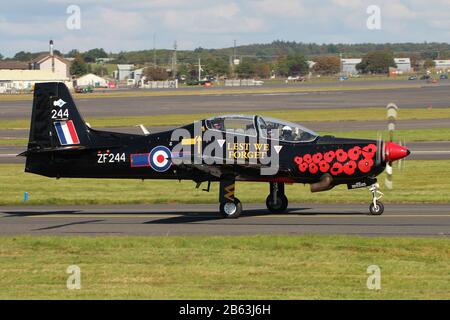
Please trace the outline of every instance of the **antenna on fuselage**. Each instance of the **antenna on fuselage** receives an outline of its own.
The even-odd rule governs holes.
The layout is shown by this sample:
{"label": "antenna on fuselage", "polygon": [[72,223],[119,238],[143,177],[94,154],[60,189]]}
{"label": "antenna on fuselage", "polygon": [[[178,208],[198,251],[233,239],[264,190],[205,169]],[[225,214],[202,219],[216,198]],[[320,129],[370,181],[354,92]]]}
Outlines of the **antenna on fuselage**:
{"label": "antenna on fuselage", "polygon": [[140,125],[136,125],[141,129],[145,136],[150,135],[150,133],[146,127],[142,124],[138,124]]}

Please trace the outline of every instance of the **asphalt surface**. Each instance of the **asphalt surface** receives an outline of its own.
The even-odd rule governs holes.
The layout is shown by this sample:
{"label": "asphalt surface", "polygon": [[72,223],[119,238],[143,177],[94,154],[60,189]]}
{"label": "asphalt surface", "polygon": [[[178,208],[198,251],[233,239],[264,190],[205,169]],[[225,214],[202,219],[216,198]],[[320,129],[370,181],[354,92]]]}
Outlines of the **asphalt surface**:
{"label": "asphalt surface", "polygon": [[[301,109],[325,109],[363,107],[383,107],[394,101],[399,107],[418,108],[425,108],[430,106],[435,107],[450,107],[450,82],[443,85],[425,85],[419,88],[394,89],[395,83],[384,84],[387,86],[392,85],[392,89],[341,91],[303,92],[293,93],[241,94],[231,94],[224,90],[222,94],[204,95],[167,96],[109,98],[91,98],[87,96],[76,100],[77,106],[84,117],[97,116],[129,116],[169,114],[216,113],[237,113],[245,111]],[[31,114],[31,101],[0,101],[0,119],[18,119],[29,118]],[[361,83],[360,86],[368,86],[370,83]]]}
{"label": "asphalt surface", "polygon": [[386,205],[385,213],[381,216],[367,216],[368,208],[364,205],[345,205],[291,204],[288,214],[276,215],[268,214],[262,204],[244,204],[245,213],[238,219],[221,219],[217,212],[217,205],[184,205],[109,206],[20,207],[0,207],[0,236],[11,235],[86,235],[90,236],[107,235],[240,235],[267,234],[293,235],[312,234],[379,236],[417,236],[450,237],[450,205]]}

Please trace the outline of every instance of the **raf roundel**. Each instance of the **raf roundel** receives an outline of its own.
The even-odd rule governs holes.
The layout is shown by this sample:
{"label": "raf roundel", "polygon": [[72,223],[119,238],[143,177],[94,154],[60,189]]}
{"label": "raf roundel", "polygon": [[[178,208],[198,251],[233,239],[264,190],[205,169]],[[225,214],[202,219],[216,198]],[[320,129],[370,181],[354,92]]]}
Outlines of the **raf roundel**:
{"label": "raf roundel", "polygon": [[153,148],[151,152],[150,153],[150,162],[152,169],[158,172],[163,172],[167,171],[170,167],[171,166],[171,162],[170,158],[171,152],[167,147],[162,146],[158,146],[154,148]]}

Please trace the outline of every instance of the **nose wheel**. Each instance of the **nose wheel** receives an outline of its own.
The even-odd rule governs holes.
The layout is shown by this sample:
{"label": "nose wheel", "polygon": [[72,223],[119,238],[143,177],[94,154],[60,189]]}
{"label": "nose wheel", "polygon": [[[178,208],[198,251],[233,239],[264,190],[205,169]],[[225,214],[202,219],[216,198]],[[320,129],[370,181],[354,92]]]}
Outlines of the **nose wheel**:
{"label": "nose wheel", "polygon": [[378,201],[376,201],[376,204],[371,203],[369,207],[370,213],[372,215],[381,215],[384,211],[384,206],[382,202]]}
{"label": "nose wheel", "polygon": [[369,188],[369,190],[372,194],[372,202],[369,207],[370,215],[379,215],[383,214],[384,210],[384,206],[382,202],[378,201],[383,197],[384,194],[380,191],[378,189],[380,184],[376,183]]}
{"label": "nose wheel", "polygon": [[270,193],[266,199],[266,205],[268,210],[272,213],[281,213],[285,212],[288,206],[288,200],[284,192],[284,184],[282,183],[270,183]]}

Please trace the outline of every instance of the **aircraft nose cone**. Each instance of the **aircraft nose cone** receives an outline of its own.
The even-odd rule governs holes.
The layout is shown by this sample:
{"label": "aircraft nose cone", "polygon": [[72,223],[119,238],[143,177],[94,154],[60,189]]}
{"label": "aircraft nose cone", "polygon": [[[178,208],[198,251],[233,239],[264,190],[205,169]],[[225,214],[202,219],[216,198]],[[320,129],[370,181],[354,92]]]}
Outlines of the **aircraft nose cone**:
{"label": "aircraft nose cone", "polygon": [[403,158],[408,156],[410,154],[410,150],[409,150],[405,147],[391,142],[387,142],[385,145],[385,161],[388,162],[392,162]]}

